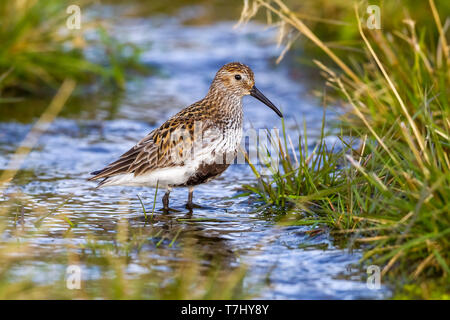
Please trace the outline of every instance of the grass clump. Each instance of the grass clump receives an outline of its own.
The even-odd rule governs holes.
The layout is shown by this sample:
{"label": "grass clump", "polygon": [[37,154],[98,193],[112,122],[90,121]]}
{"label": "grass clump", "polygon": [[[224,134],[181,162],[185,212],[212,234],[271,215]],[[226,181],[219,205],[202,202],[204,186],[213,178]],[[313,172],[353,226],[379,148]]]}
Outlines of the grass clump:
{"label": "grass clump", "polygon": [[[87,83],[98,77],[119,87],[124,87],[124,68],[130,67],[143,69],[138,64],[139,49],[129,44],[120,42],[109,36],[105,29],[105,21],[96,20],[88,21],[88,12],[93,1],[87,0],[76,3],[81,9],[81,29],[68,29],[66,23],[71,15],[65,11],[73,2],[54,0],[45,1],[29,0],[22,1],[0,1],[0,91],[5,98],[30,93],[36,95],[41,95],[52,89],[57,88],[64,79],[71,78],[80,83]],[[96,56],[101,56],[104,61],[93,61],[87,58],[87,50],[96,50]]]}
{"label": "grass clump", "polygon": [[[400,291],[404,284],[420,287],[419,294],[414,288],[414,296],[429,297],[439,288],[441,299],[450,291],[450,111],[449,99],[450,87],[450,49],[447,38],[448,20],[436,6],[433,0],[428,1],[428,14],[433,20],[433,27],[426,21],[426,27],[406,16],[403,29],[389,30],[368,30],[361,19],[364,6],[355,5],[352,11],[356,20],[349,22],[357,28],[359,37],[354,39],[357,50],[338,54],[317,36],[299,16],[281,1],[256,0],[246,6],[242,16],[244,21],[251,19],[262,7],[280,19],[282,25],[288,25],[311,41],[326,54],[328,63],[314,61],[340,100],[344,102],[344,113],[337,122],[347,136],[354,137],[360,146],[354,148],[343,140],[344,152],[326,151],[324,138],[317,143],[317,153],[308,157],[317,158],[318,165],[311,165],[303,160],[296,162],[288,153],[285,143],[279,143],[280,164],[272,180],[264,182],[251,190],[276,204],[284,204],[278,199],[287,199],[311,214],[313,221],[327,223],[338,234],[354,235],[354,241],[368,245],[364,255],[365,261],[382,266],[382,276],[388,277]],[[300,143],[299,158],[304,160],[305,144]],[[388,15],[381,11],[381,17]],[[338,167],[339,159],[343,165]]]}

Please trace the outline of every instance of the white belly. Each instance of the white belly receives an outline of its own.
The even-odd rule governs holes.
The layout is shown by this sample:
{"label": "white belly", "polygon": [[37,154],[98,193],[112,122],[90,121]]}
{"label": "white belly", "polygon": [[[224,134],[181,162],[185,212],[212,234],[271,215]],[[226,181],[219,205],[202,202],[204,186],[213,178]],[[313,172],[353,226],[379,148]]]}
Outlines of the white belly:
{"label": "white belly", "polygon": [[143,175],[135,176],[134,173],[122,174],[108,178],[108,180],[101,186],[113,186],[117,185],[130,186],[140,186],[164,188],[175,185],[184,185],[195,172],[195,167],[191,165],[186,165],[184,166],[180,166],[167,168],[157,169]]}

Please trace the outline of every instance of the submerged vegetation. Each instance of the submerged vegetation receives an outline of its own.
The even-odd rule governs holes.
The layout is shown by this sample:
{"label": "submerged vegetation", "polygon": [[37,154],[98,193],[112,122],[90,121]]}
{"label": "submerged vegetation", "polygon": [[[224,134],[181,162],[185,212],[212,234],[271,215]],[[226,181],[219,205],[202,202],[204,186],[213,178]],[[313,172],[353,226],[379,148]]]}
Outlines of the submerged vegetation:
{"label": "submerged vegetation", "polygon": [[[334,45],[341,49],[334,50],[320,38],[330,27],[330,16],[311,19],[329,27],[308,27],[304,12],[291,10],[282,0],[247,0],[240,20],[245,22],[253,18],[260,10],[266,10],[271,23],[279,22],[281,39],[293,39],[292,33],[299,33],[319,48],[326,62],[314,61],[326,79],[327,86],[333,89],[334,98],[343,102],[344,112],[335,125],[342,130],[340,151],[335,151],[322,136],[312,151],[308,149],[308,140],[300,138],[298,151],[288,146],[287,139],[274,139],[281,160],[278,167],[272,168],[274,175],[269,179],[260,178],[259,185],[247,187],[267,202],[280,207],[290,202],[303,214],[293,224],[325,224],[331,227],[335,235],[350,235],[353,242],[364,244],[365,254],[363,259],[366,263],[379,265],[382,269],[382,277],[397,289],[397,297],[449,298],[450,286],[450,84],[450,48],[448,43],[449,13],[441,9],[431,0],[420,4],[428,17],[414,22],[416,2],[402,2],[404,27],[398,29],[386,28],[394,23],[392,11],[381,11],[382,30],[366,28],[365,6],[350,3],[339,10],[340,16],[355,17],[350,21],[332,25],[333,32],[352,42],[352,47],[339,46],[335,38]],[[329,94],[324,98],[328,104],[331,99]],[[325,7],[324,1],[316,1]]]}

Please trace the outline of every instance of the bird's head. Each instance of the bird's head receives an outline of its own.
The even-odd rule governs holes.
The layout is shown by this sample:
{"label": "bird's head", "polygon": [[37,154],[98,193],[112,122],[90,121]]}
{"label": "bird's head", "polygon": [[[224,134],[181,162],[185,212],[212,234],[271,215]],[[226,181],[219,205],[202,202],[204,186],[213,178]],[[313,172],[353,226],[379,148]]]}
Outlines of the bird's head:
{"label": "bird's head", "polygon": [[273,110],[282,118],[282,113],[274,106],[272,102],[263,95],[255,86],[254,72],[248,66],[238,62],[233,62],[225,65],[218,71],[211,86],[210,91],[218,91],[230,95],[236,96],[241,98],[247,95],[251,95],[259,100],[268,106]]}

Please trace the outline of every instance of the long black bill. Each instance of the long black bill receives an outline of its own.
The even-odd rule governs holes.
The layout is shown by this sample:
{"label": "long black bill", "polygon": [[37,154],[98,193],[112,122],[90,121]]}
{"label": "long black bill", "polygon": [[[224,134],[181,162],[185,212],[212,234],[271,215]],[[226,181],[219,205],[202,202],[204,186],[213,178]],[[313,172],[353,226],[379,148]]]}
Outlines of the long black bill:
{"label": "long black bill", "polygon": [[265,104],[273,110],[279,117],[283,117],[282,113],[279,110],[270,100],[266,97],[254,86],[253,87],[250,91],[250,95],[254,97]]}

